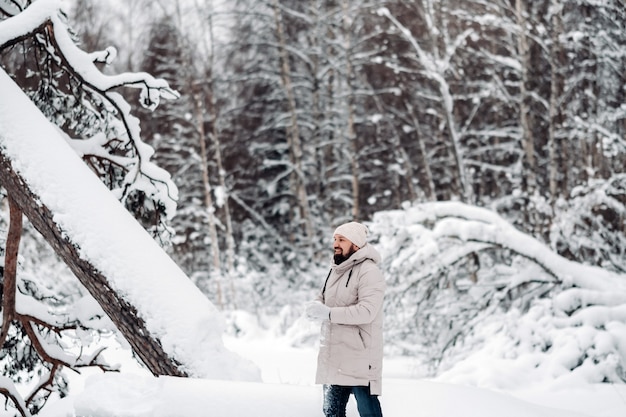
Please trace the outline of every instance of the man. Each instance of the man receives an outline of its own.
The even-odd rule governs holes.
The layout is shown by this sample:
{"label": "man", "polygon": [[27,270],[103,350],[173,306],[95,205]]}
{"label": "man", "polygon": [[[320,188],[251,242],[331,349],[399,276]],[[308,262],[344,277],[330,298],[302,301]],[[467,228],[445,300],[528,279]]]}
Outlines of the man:
{"label": "man", "polygon": [[386,285],[381,271],[379,267],[380,255],[375,248],[367,243],[367,227],[354,221],[338,226],[334,233],[334,255],[330,270],[323,287],[316,300],[307,304],[305,313],[308,319],[322,321],[320,346],[316,378],[316,383],[324,384],[324,412],[326,417],[345,417],[346,407],[350,394],[354,394],[361,417],[381,417],[382,413],[378,397],[381,393],[383,339],[382,334],[383,310],[383,298]]}

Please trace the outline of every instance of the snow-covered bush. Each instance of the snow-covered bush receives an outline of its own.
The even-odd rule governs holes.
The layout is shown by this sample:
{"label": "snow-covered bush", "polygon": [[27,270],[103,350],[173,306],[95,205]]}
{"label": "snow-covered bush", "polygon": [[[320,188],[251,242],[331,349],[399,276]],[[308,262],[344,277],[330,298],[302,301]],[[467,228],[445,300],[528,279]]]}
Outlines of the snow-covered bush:
{"label": "snow-covered bush", "polygon": [[[428,373],[445,378],[498,387],[515,385],[522,382],[508,379],[506,375],[526,375],[529,380],[552,379],[562,381],[578,378],[593,382],[626,382],[626,339],[623,335],[626,324],[626,277],[607,270],[578,263],[565,259],[537,240],[515,229],[495,212],[454,202],[420,204],[403,210],[377,213],[371,226],[375,245],[380,249],[389,287],[386,307],[387,337],[390,351],[420,356],[429,366]],[[501,361],[497,375],[482,373],[482,361]]]}
{"label": "snow-covered bush", "polygon": [[563,201],[557,206],[557,210],[551,230],[551,246],[561,255],[587,264],[594,265],[613,271],[622,273],[626,272],[626,174],[614,175],[609,181],[596,181],[584,187],[579,187],[572,192],[572,196],[567,202]]}

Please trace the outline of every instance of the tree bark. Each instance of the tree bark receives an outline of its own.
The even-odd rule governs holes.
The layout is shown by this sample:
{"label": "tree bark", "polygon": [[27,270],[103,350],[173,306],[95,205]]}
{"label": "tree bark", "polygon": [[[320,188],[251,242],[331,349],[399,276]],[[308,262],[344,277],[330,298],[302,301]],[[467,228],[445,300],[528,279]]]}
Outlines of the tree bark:
{"label": "tree bark", "polygon": [[536,164],[533,132],[531,127],[529,102],[530,96],[527,86],[529,85],[529,69],[531,65],[530,52],[526,30],[528,24],[524,7],[525,2],[521,0],[516,0],[516,18],[520,31],[517,37],[518,51],[521,63],[520,101],[520,107],[519,112],[522,131],[522,143],[525,157],[523,165],[524,173],[521,175],[525,185],[525,190],[529,196],[535,193],[537,183],[536,178]]}
{"label": "tree bark", "polygon": [[200,150],[202,169],[202,176],[205,207],[207,211],[209,223],[209,232],[211,240],[210,248],[213,270],[212,277],[216,280],[217,303],[221,310],[224,308],[223,296],[221,284],[222,276],[222,270],[220,258],[220,253],[215,214],[216,211],[212,196],[212,188],[209,176],[206,140],[206,133],[204,127],[204,118],[203,107],[201,101],[201,96],[195,93],[193,99]]}
{"label": "tree bark", "polygon": [[214,153],[214,158],[217,168],[219,184],[223,191],[226,195],[222,206],[226,231],[226,273],[230,288],[231,296],[231,304],[234,309],[237,309],[236,292],[234,284],[235,268],[235,253],[236,249],[228,191],[226,183],[226,170],[224,169],[221,149],[222,147],[218,125],[218,107],[216,103],[215,84],[215,77],[213,77],[213,69],[215,65],[214,54],[215,48],[212,15],[208,16],[208,29],[210,45],[207,45],[206,35],[204,38],[205,49],[207,50],[208,62],[208,77],[206,85],[208,88],[208,111],[211,122],[211,137],[215,148]]}
{"label": "tree bark", "polygon": [[2,308],[2,327],[0,333],[0,346],[1,348],[6,340],[11,323],[15,317],[16,313],[15,307],[17,282],[16,278],[17,272],[19,245],[21,239],[22,227],[22,212],[13,199],[9,196],[10,219],[5,251],[4,270],[2,286],[3,286],[3,293],[0,299]]}
{"label": "tree bark", "polygon": [[313,228],[309,206],[308,196],[305,186],[303,164],[302,162],[303,150],[301,142],[297,117],[297,112],[295,95],[291,77],[291,72],[287,50],[286,40],[282,21],[281,12],[278,0],[274,0],[273,4],[276,32],[279,44],[281,79],[287,100],[290,117],[290,127],[287,133],[287,138],[290,155],[290,161],[293,171],[290,177],[290,183],[292,188],[292,192],[297,202],[299,210],[299,217],[298,222],[302,224],[305,240],[305,246],[309,247],[313,234]]}
{"label": "tree bark", "polygon": [[345,70],[346,84],[348,89],[347,100],[347,124],[346,139],[349,145],[349,156],[351,171],[352,198],[353,202],[352,213],[352,217],[355,221],[360,219],[360,191],[359,182],[360,166],[358,156],[358,152],[357,141],[355,131],[355,120],[354,101],[355,89],[353,85],[354,72],[351,60],[351,53],[352,43],[348,0],[342,1],[342,24],[344,40],[345,62]]}
{"label": "tree bark", "polygon": [[38,231],[64,261],[83,285],[97,301],[114,323],[129,343],[135,353],[154,375],[188,376],[179,368],[179,364],[165,353],[158,338],[150,334],[143,319],[139,316],[137,310],[112,289],[106,277],[91,264],[88,260],[81,257],[80,248],[76,247],[54,221],[53,215],[47,207],[41,204],[41,200],[29,187],[21,177],[13,168],[11,161],[0,148],[0,183],[6,190],[10,197]]}
{"label": "tree bark", "polygon": [[[420,134],[419,121],[415,114],[413,106],[406,100],[405,104],[408,116],[411,120],[415,131],[415,140],[419,150],[419,154],[417,166],[420,167],[419,174],[420,182],[428,201],[437,201],[436,191],[427,151],[423,138]],[[410,182],[413,178],[413,174],[411,174]]]}
{"label": "tree bark", "polygon": [[[561,190],[558,185],[563,179],[558,175],[565,175],[567,171],[566,167],[560,166],[559,159],[559,153],[560,149],[557,137],[557,133],[560,126],[561,118],[561,112],[559,104],[559,100],[561,92],[561,79],[560,75],[561,63],[561,50],[559,38],[563,31],[561,17],[561,7],[553,1],[555,8],[552,17],[552,49],[550,53],[550,61],[551,73],[549,119],[550,123],[549,128],[548,143],[550,167],[549,176],[550,202],[553,210],[557,200],[561,195]],[[561,156],[565,161],[566,159],[562,154]]]}

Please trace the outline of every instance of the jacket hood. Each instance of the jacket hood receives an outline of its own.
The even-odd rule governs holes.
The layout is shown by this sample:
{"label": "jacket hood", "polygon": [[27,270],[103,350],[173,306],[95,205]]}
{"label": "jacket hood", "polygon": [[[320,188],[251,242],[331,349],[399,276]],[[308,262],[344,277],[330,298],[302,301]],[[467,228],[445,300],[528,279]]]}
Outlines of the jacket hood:
{"label": "jacket hood", "polygon": [[347,260],[338,265],[334,263],[334,258],[331,258],[331,267],[335,269],[339,272],[354,267],[354,266],[363,262],[368,259],[373,261],[375,264],[379,264],[381,260],[381,256],[377,250],[373,246],[368,243],[350,256]]}

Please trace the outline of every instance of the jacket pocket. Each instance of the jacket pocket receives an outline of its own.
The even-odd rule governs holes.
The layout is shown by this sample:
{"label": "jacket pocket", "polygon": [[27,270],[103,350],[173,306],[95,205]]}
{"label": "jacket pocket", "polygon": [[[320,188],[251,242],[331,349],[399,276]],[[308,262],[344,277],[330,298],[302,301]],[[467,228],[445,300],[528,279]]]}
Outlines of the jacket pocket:
{"label": "jacket pocket", "polygon": [[368,379],[371,372],[371,367],[368,356],[364,354],[357,354],[352,357],[344,359],[340,365],[338,371],[341,374],[355,378],[364,379]]}

